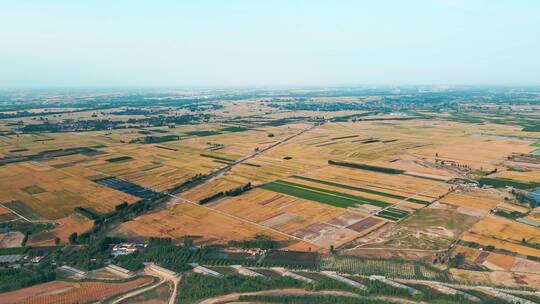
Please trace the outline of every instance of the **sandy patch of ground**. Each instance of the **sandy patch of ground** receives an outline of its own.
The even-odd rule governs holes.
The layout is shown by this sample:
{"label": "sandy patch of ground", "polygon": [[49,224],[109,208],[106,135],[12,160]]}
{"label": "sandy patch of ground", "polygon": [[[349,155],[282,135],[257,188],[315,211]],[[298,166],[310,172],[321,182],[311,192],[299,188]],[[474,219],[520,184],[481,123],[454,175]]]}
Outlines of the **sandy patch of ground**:
{"label": "sandy patch of ground", "polygon": [[24,234],[20,232],[16,231],[12,231],[14,232],[9,232],[0,234],[0,248],[7,248],[20,247],[24,238]]}

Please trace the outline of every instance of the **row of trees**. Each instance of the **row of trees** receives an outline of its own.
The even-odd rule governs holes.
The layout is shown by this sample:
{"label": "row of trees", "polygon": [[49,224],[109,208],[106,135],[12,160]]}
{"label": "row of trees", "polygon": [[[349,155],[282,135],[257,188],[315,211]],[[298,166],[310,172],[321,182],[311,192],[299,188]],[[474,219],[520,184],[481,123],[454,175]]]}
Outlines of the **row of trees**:
{"label": "row of trees", "polygon": [[249,181],[248,183],[244,185],[230,190],[224,191],[219,192],[212,195],[204,198],[199,201],[200,204],[205,204],[223,197],[230,196],[237,196],[249,190],[253,187]]}

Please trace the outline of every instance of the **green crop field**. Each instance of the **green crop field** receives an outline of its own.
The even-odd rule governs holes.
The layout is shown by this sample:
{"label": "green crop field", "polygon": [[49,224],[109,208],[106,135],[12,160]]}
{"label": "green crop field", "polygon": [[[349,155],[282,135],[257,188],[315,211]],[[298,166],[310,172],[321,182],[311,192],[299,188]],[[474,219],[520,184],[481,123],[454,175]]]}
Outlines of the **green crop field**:
{"label": "green crop field", "polygon": [[361,203],[356,201],[344,198],[326,194],[300,188],[298,188],[276,182],[272,182],[260,186],[260,188],[284,194],[293,196],[304,199],[318,202],[335,206],[344,208],[353,207]]}
{"label": "green crop field", "polygon": [[401,174],[405,172],[405,171],[397,169],[390,168],[377,166],[363,164],[357,163],[344,162],[338,161],[330,160],[327,162],[331,165],[341,166],[346,167],[357,169],[365,170],[384,173],[391,174]]}
{"label": "green crop field", "polygon": [[390,204],[385,202],[338,192],[309,186],[285,181],[277,181],[262,185],[261,188],[301,198],[345,208],[365,204],[369,204],[381,207],[389,206]]}
{"label": "green crop field", "polygon": [[395,221],[397,221],[409,215],[410,214],[409,212],[390,207],[377,213],[376,216]]}
{"label": "green crop field", "polygon": [[348,185],[326,181],[311,178],[295,175],[292,176],[292,178],[305,180],[322,184],[330,186],[343,188],[346,189],[358,191],[371,194],[383,196],[391,198],[399,199],[420,204],[428,205],[430,202],[423,200],[416,199],[407,197],[374,190],[363,188]]}
{"label": "green crop field", "polygon": [[477,181],[479,181],[480,185],[489,185],[494,187],[497,188],[511,187],[523,190],[531,189],[533,188],[540,187],[540,183],[531,182],[527,183],[516,181],[511,179],[501,178],[481,178]]}
{"label": "green crop field", "polygon": [[210,136],[214,135],[221,134],[219,131],[213,130],[205,130],[201,131],[188,131],[183,133],[187,136],[192,136],[201,137]]}

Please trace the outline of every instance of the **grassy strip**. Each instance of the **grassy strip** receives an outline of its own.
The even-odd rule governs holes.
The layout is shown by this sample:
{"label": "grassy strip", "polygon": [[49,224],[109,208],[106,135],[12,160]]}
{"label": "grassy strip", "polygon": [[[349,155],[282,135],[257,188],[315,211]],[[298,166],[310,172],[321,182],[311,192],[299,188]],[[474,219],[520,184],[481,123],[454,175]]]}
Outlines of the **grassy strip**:
{"label": "grassy strip", "polygon": [[223,157],[216,156],[208,154],[200,154],[200,156],[214,159],[228,162],[234,162],[234,160],[232,159],[230,159]]}
{"label": "grassy strip", "polygon": [[121,156],[119,157],[114,158],[106,159],[107,162],[118,162],[128,160],[134,159],[132,157],[128,156]]}
{"label": "grassy strip", "polygon": [[224,132],[241,132],[246,131],[251,129],[244,127],[240,127],[234,126],[236,127],[227,127],[219,129],[219,131]]}
{"label": "grassy strip", "polygon": [[0,255],[9,255],[20,254],[24,254],[31,248],[29,247],[15,247],[11,248],[0,248]]}
{"label": "grassy strip", "polygon": [[351,136],[346,136],[336,137],[330,138],[330,140],[334,140],[345,139],[359,137],[359,135],[349,135]]}
{"label": "grassy strip", "polygon": [[328,160],[328,164],[333,165],[346,167],[371,171],[384,173],[391,174],[401,174],[405,172],[404,170],[395,169],[391,168],[377,166],[362,164],[357,163],[343,162],[331,160]]}
{"label": "grassy strip", "polygon": [[537,142],[536,142],[530,145],[531,146],[536,147],[540,147],[540,141],[539,141]]}
{"label": "grassy strip", "polygon": [[215,159],[215,160],[212,161],[214,162],[223,164],[227,164],[229,165],[232,163],[229,161],[224,161]]}
{"label": "grassy strip", "polygon": [[319,180],[311,178],[295,175],[290,177],[304,180],[318,183],[323,184],[330,186],[338,187],[351,190],[377,195],[398,199],[420,204],[427,205],[431,204],[428,201],[410,198],[404,196],[387,193],[369,189],[352,186],[327,181]]}
{"label": "grassy strip", "polygon": [[202,131],[190,131],[184,132],[184,135],[189,136],[194,136],[201,137],[210,136],[214,135],[221,134],[221,132],[213,130],[206,130]]}

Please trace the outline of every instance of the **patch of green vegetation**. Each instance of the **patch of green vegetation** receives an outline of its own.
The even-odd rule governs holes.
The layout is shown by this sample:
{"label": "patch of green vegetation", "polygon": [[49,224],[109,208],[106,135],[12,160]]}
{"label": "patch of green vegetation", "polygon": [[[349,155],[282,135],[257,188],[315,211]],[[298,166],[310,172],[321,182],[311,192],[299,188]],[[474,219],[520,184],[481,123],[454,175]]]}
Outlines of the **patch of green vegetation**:
{"label": "patch of green vegetation", "polygon": [[117,162],[129,160],[133,159],[132,157],[128,156],[119,156],[121,157],[109,158],[111,159],[106,159],[107,162],[113,162],[111,163]]}
{"label": "patch of green vegetation", "polygon": [[529,146],[537,147],[540,147],[540,141],[538,141],[534,143]]}
{"label": "patch of green vegetation", "polygon": [[336,140],[345,139],[359,137],[359,135],[351,135],[347,136],[343,136],[330,138],[330,140]]}
{"label": "patch of green vegetation", "polygon": [[493,214],[511,219],[515,219],[520,218],[525,216],[525,214],[515,211],[509,211],[498,209],[494,211]]}
{"label": "patch of green vegetation", "polygon": [[215,135],[221,134],[222,133],[216,130],[203,130],[201,131],[190,131],[184,132],[185,135],[190,136],[203,137]]}
{"label": "patch of green vegetation", "polygon": [[522,131],[525,132],[540,132],[540,124],[535,124],[533,125],[529,125],[523,128]]}
{"label": "patch of green vegetation", "polygon": [[279,247],[279,243],[270,237],[265,235],[259,234],[252,239],[237,241],[231,241],[227,244],[232,247],[237,247],[246,249],[250,248],[271,249],[276,249]]}
{"label": "patch of green vegetation", "polygon": [[32,195],[46,192],[46,190],[36,185],[25,187],[20,189],[28,194]]}
{"label": "patch of green vegetation", "polygon": [[220,160],[215,159],[215,160],[212,161],[214,162],[224,164],[230,165],[231,163],[230,161],[226,161]]}
{"label": "patch of green vegetation", "polygon": [[224,278],[216,278],[194,273],[185,276],[181,281],[178,292],[178,303],[196,303],[202,299],[237,292],[248,292],[274,289],[293,288],[302,288],[304,285],[298,281],[287,277],[273,277],[269,278],[251,277],[236,275],[228,275]]}
{"label": "patch of green vegetation", "polygon": [[12,268],[0,269],[0,292],[4,292],[21,288],[37,284],[54,280],[56,278],[56,274],[52,268],[44,266],[40,266],[35,269],[29,270],[31,269],[23,268],[16,269]]}
{"label": "patch of green vegetation", "polygon": [[191,269],[191,266],[187,265],[190,259],[195,252],[187,247],[168,245],[158,245],[150,244],[143,257],[145,262],[153,262],[159,265],[174,271],[183,271]]}
{"label": "patch of green vegetation", "polygon": [[289,185],[294,187],[303,188],[319,192],[322,192],[337,196],[359,201],[362,205],[363,203],[369,204],[380,207],[385,207],[391,205],[391,204],[379,200],[353,195],[348,194],[316,187],[312,187],[307,185],[299,184],[291,182],[279,180],[277,182]]}
{"label": "patch of green vegetation", "polygon": [[206,158],[210,158],[222,161],[229,162],[233,162],[236,160],[214,155],[209,154],[205,154],[203,153],[199,155]]}
{"label": "patch of green vegetation", "polygon": [[241,132],[249,130],[249,128],[243,127],[228,127],[220,129],[219,130],[219,131],[224,132]]}
{"label": "patch of green vegetation", "polygon": [[250,182],[248,182],[248,183],[239,187],[230,190],[224,191],[219,192],[212,195],[204,198],[199,201],[200,204],[205,204],[223,197],[230,196],[237,196],[245,192],[250,190],[252,187]]}
{"label": "patch of green vegetation", "polygon": [[0,255],[7,255],[20,254],[24,254],[31,248],[29,247],[15,247],[11,248],[0,248]]}
{"label": "patch of green vegetation", "polygon": [[388,193],[374,190],[370,189],[362,188],[348,185],[326,181],[306,177],[295,175],[292,176],[292,178],[305,180],[322,184],[330,186],[336,187],[363,192],[387,197],[392,198],[404,200],[411,202],[427,205],[431,203],[430,202],[422,200],[407,197]]}
{"label": "patch of green vegetation", "polygon": [[489,185],[494,187],[497,188],[512,187],[517,189],[526,190],[534,188],[540,187],[540,183],[532,182],[527,183],[523,182],[516,181],[511,179],[501,178],[493,178],[483,177],[478,180],[481,186],[485,185]]}
{"label": "patch of green vegetation", "polygon": [[126,255],[120,255],[114,258],[113,262],[116,265],[132,271],[137,271],[145,267],[141,260],[138,252],[130,254]]}
{"label": "patch of green vegetation", "polygon": [[401,174],[405,172],[406,171],[397,169],[371,165],[355,163],[336,161],[332,160],[328,160],[328,164],[333,165],[347,167],[357,169],[365,170],[369,171],[385,173],[390,174]]}
{"label": "patch of green vegetation", "polygon": [[94,220],[101,218],[104,215],[90,208],[80,207],[76,207],[75,206],[74,211],[80,214],[89,219]]}
{"label": "patch of green vegetation", "polygon": [[344,208],[353,207],[360,204],[370,204],[378,206],[387,206],[391,204],[380,201],[374,200],[337,192],[288,182],[282,181],[278,181],[261,185],[260,188],[293,196],[326,204]]}
{"label": "patch of green vegetation", "polygon": [[409,212],[394,208],[390,207],[377,213],[376,216],[377,216],[395,221],[396,221],[405,217],[409,215],[410,214]]}
{"label": "patch of green vegetation", "polygon": [[142,139],[142,143],[145,144],[161,143],[164,142],[175,141],[180,140],[180,137],[176,135],[166,135],[164,136],[147,136]]}

